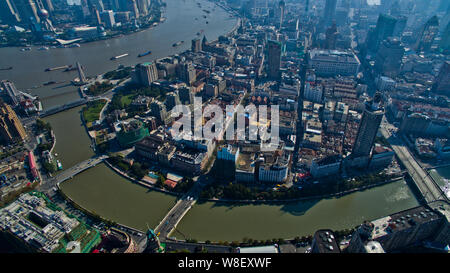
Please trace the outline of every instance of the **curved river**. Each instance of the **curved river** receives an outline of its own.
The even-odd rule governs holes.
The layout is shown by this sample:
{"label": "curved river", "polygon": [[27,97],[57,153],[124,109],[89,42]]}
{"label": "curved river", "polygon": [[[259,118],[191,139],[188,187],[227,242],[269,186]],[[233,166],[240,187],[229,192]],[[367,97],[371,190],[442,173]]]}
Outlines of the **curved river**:
{"label": "curved river", "polygon": [[[12,71],[0,71],[0,79],[9,79],[15,82],[18,88],[24,90],[51,80],[64,83],[32,89],[31,93],[37,95],[42,99],[44,107],[50,107],[80,98],[75,88],[66,84],[77,75],[73,72],[64,72],[60,71],[44,72],[45,68],[73,64],[78,61],[84,66],[88,75],[94,75],[114,69],[120,64],[130,65],[178,53],[189,48],[191,39],[203,29],[208,40],[212,40],[232,29],[236,21],[223,10],[204,0],[166,0],[165,22],[154,28],[115,39],[84,44],[79,48],[53,49],[46,51],[39,51],[35,48],[28,52],[20,52],[19,48],[0,48],[0,67],[15,66]],[[227,241],[240,240],[244,237],[257,239],[288,238],[311,234],[319,228],[329,228],[340,229],[354,227],[365,219],[369,220],[418,205],[417,201],[403,180],[390,184],[338,198],[327,199],[281,205],[239,205],[208,202],[195,205],[182,220],[173,236],[181,239],[185,237],[203,240]],[[82,206],[114,221],[144,230],[147,225],[155,227],[175,203],[175,197],[150,190],[132,183],[116,174],[104,165],[99,165],[62,184],[63,191]],[[68,168],[93,155],[88,137],[80,119],[81,106],[46,118],[51,123],[57,138],[55,150],[64,167]],[[116,61],[110,61],[109,57],[129,52],[129,56]],[[203,8],[214,10],[214,15],[204,19]],[[179,47],[173,49],[172,44],[182,39],[186,42]],[[141,58],[137,58],[138,53],[152,51],[151,55]],[[196,2],[200,2],[203,7],[198,10]]]}

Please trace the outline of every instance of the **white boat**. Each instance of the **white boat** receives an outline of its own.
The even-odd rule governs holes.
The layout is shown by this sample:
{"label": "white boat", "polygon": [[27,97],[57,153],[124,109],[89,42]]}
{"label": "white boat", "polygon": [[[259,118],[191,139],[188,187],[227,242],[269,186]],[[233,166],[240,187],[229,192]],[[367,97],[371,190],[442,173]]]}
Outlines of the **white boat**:
{"label": "white boat", "polygon": [[129,55],[130,54],[126,53],[124,54],[112,57],[111,56],[111,60],[114,60],[125,57]]}
{"label": "white boat", "polygon": [[37,50],[44,51],[49,50],[49,47],[45,46],[42,47]]}

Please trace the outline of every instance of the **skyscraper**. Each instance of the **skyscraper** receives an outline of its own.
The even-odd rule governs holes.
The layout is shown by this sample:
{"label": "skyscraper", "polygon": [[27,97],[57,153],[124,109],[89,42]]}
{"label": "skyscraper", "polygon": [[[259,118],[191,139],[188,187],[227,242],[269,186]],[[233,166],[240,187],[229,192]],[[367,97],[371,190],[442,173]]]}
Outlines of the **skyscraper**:
{"label": "skyscraper", "polygon": [[384,114],[384,111],[381,105],[381,94],[377,92],[372,100],[367,101],[365,105],[365,109],[363,113],[361,121],[359,125],[358,132],[353,146],[352,155],[354,158],[363,157],[369,156],[372,148],[379,128]]}
{"label": "skyscraper", "polygon": [[17,12],[18,12],[23,22],[30,22],[34,20],[38,23],[40,22],[40,19],[38,15],[38,8],[36,4],[33,0],[14,0]]}
{"label": "skyscraper", "polygon": [[425,23],[417,33],[417,35],[416,42],[414,47],[416,51],[429,51],[434,40],[439,30],[439,21],[437,17],[438,16],[433,16]]}
{"label": "skyscraper", "polygon": [[285,6],[285,2],[282,0],[280,1],[279,1],[280,17],[280,23],[279,27],[281,30],[283,23],[284,18]]}
{"label": "skyscraper", "polygon": [[278,80],[280,78],[281,54],[281,43],[271,40],[269,41],[268,42],[268,77],[272,79]]}
{"label": "skyscraper", "polygon": [[450,61],[446,61],[442,66],[438,75],[435,80],[435,82],[433,86],[433,91],[438,93],[442,93],[446,95],[450,95]]}
{"label": "skyscraper", "polygon": [[192,40],[191,50],[194,52],[197,52],[202,51],[202,44],[200,39],[198,38],[196,38]]}
{"label": "skyscraper", "polygon": [[196,70],[192,63],[182,63],[177,66],[177,74],[180,79],[189,85],[196,81]]}
{"label": "skyscraper", "polygon": [[27,137],[26,132],[22,124],[13,109],[7,104],[3,102],[0,102],[0,137],[4,142],[9,143],[15,141],[22,141]]}
{"label": "skyscraper", "polygon": [[326,0],[324,11],[324,15],[323,16],[325,27],[330,25],[335,18],[335,14],[336,10],[337,0]]}
{"label": "skyscraper", "polygon": [[1,20],[5,23],[12,24],[17,23],[21,21],[21,18],[12,0],[1,0],[0,3],[0,20]]}
{"label": "skyscraper", "polygon": [[101,19],[102,21],[105,25],[105,27],[110,28],[114,27],[115,26],[115,22],[114,13],[112,10],[106,10],[102,12],[101,13]]}
{"label": "skyscraper", "polygon": [[394,77],[399,73],[402,59],[405,51],[405,49],[397,38],[390,37],[385,40],[381,44],[376,56],[375,63],[375,68],[379,73],[390,77]]}
{"label": "skyscraper", "polygon": [[370,36],[368,33],[368,40],[367,44],[369,48],[373,51],[379,50],[378,49],[378,48],[382,41],[393,35],[397,20],[396,18],[389,15],[384,14],[380,14],[378,18],[377,23],[375,30],[370,33]]}
{"label": "skyscraper", "polygon": [[450,22],[449,22],[446,27],[442,34],[442,39],[440,45],[440,47],[445,51],[443,52],[449,53],[450,51]]}
{"label": "skyscraper", "polygon": [[135,73],[136,81],[141,84],[145,86],[150,86],[152,82],[158,80],[158,73],[156,65],[154,62],[145,62],[147,63],[137,64],[135,68]]}
{"label": "skyscraper", "polygon": [[334,23],[328,28],[327,28],[326,32],[325,48],[326,49],[334,49],[336,48],[336,44],[338,33],[337,28],[335,23]]}

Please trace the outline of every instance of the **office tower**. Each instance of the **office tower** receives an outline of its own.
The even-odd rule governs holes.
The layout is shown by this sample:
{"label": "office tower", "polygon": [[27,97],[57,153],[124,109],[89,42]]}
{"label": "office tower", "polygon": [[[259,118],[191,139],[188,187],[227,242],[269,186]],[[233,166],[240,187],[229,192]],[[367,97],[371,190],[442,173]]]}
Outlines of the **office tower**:
{"label": "office tower", "polygon": [[127,4],[127,10],[132,11],[134,15],[134,16],[137,20],[139,17],[139,12],[136,0],[126,0],[128,1]]}
{"label": "office tower", "polygon": [[397,21],[397,19],[389,15],[384,14],[380,14],[378,18],[376,27],[370,34],[369,33],[367,38],[368,40],[367,44],[369,49],[373,51],[379,50],[378,49],[378,48],[382,41],[393,35],[394,31]]}
{"label": "office tower", "polygon": [[394,29],[393,34],[392,36],[397,37],[401,37],[406,26],[408,18],[405,16],[399,16],[395,18],[397,18],[397,22]]}
{"label": "office tower", "polygon": [[91,16],[90,11],[89,5],[87,0],[81,0],[81,3],[80,1],[83,16],[85,19]]}
{"label": "office tower", "polygon": [[198,38],[196,38],[192,40],[191,51],[196,52],[202,51],[202,44],[200,39]]}
{"label": "office tower", "polygon": [[92,19],[93,23],[99,26],[103,24],[102,23],[99,11],[95,6],[91,6],[91,10],[90,12],[92,16],[91,21]]}
{"label": "office tower", "polygon": [[416,43],[415,44],[414,48],[416,52],[425,51],[429,51],[434,40],[439,30],[439,21],[437,17],[438,16],[433,16],[425,23],[417,33]]}
{"label": "office tower", "polygon": [[50,13],[54,11],[54,7],[52,1],[53,0],[42,0],[43,2],[44,8],[50,12]]}
{"label": "office tower", "polygon": [[104,23],[106,27],[111,28],[115,26],[115,22],[114,13],[112,10],[106,10],[101,13],[101,19],[103,23]]}
{"label": "office tower", "polygon": [[166,109],[167,111],[171,111],[175,106],[181,104],[180,98],[176,92],[171,92],[166,95],[166,99],[165,103]]}
{"label": "office tower", "polygon": [[279,29],[281,29],[283,24],[284,17],[285,7],[285,2],[282,0],[280,1],[279,1],[280,17],[280,22]]}
{"label": "office tower", "polygon": [[335,49],[336,47],[336,43],[338,34],[337,28],[335,23],[334,23],[328,28],[327,28],[326,32],[325,49]]}
{"label": "office tower", "polygon": [[181,103],[184,104],[192,104],[193,102],[193,97],[194,97],[192,92],[191,91],[190,87],[183,87],[178,90],[178,92],[179,98]]}
{"label": "office tower", "polygon": [[435,80],[433,87],[433,91],[439,93],[445,94],[446,96],[450,95],[450,61],[446,61],[442,66],[438,75]]}
{"label": "office tower", "polygon": [[139,12],[141,16],[147,16],[149,12],[148,13],[148,9],[149,5],[148,0],[138,0],[136,1]]}
{"label": "office tower", "polygon": [[119,0],[103,0],[103,4],[104,4],[106,10],[109,10],[118,11],[120,8]]}
{"label": "office tower", "polygon": [[449,22],[446,27],[443,33],[442,34],[442,39],[440,43],[440,47],[448,54],[450,51],[450,22]]}
{"label": "office tower", "polygon": [[381,13],[387,13],[390,9],[393,3],[393,0],[380,0],[380,4],[379,8]]}
{"label": "office tower", "polygon": [[13,0],[1,0],[0,3],[0,19],[3,23],[12,24],[17,23],[21,21],[21,18],[18,12],[15,7]]}
{"label": "office tower", "polygon": [[381,105],[381,94],[377,92],[372,100],[368,100],[365,104],[365,108],[359,126],[357,135],[353,146],[352,155],[354,158],[363,157],[369,156],[377,134],[379,128],[384,114],[384,111]]}
{"label": "office tower", "polygon": [[389,77],[395,77],[400,71],[401,63],[405,50],[398,38],[389,37],[388,39],[383,41],[377,53],[375,63],[375,68],[379,73]]}
{"label": "office tower", "polygon": [[99,12],[103,12],[105,10],[104,5],[102,0],[90,0],[92,6],[95,6],[96,8]]}
{"label": "office tower", "polygon": [[268,78],[277,80],[280,78],[281,54],[281,43],[271,40],[269,41],[268,42]]}
{"label": "office tower", "polygon": [[146,86],[150,86],[152,82],[158,80],[158,71],[155,63],[153,62],[145,62],[147,63],[137,64],[135,67],[135,74],[137,82],[142,85]]}
{"label": "office tower", "polygon": [[336,10],[337,0],[326,0],[324,11],[323,20],[324,18],[325,27],[330,25],[335,18],[335,14]]}
{"label": "office tower", "polygon": [[182,63],[177,66],[177,74],[180,79],[189,85],[196,81],[196,70],[192,63]]}
{"label": "office tower", "polygon": [[401,15],[401,9],[399,1],[398,0],[394,2],[391,6],[389,12],[390,15],[396,17]]}
{"label": "office tower", "polygon": [[6,94],[9,100],[9,103],[14,107],[18,105],[22,98],[22,96],[15,86],[14,83],[8,80],[3,80],[0,82],[0,86]]}
{"label": "office tower", "polygon": [[160,124],[164,124],[168,117],[168,113],[167,112],[166,107],[162,102],[155,100],[150,105],[151,114],[157,119]]}
{"label": "office tower", "polygon": [[34,20],[38,23],[40,22],[40,19],[38,15],[38,8],[36,4],[33,0],[15,0],[14,2],[17,10],[23,22],[28,22],[28,23]]}
{"label": "office tower", "polygon": [[22,141],[27,137],[26,132],[22,124],[13,109],[7,104],[3,102],[0,102],[0,136],[4,142],[9,143],[15,141]]}

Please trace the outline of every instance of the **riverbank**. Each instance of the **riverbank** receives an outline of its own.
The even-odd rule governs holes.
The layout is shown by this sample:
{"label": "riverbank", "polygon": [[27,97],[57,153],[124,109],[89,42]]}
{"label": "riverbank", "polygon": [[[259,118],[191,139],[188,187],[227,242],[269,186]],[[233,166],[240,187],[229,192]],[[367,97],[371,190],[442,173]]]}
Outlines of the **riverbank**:
{"label": "riverbank", "polygon": [[[165,3],[161,1],[162,5],[158,5],[157,10],[152,10],[151,14],[146,16],[149,20],[142,25],[137,29],[120,30],[113,34],[110,34],[103,37],[100,37],[87,40],[82,40],[77,43],[82,44],[87,44],[100,41],[105,41],[129,35],[143,31],[154,28],[158,26],[165,21],[164,14],[165,7]],[[30,41],[26,40],[28,41],[18,44],[0,44],[0,48],[15,47],[19,48],[35,46],[34,47],[50,46],[54,46],[61,45],[61,43],[53,41],[54,42],[46,42],[41,40],[37,41]],[[157,20],[154,19],[155,15],[157,15]],[[66,48],[65,44],[62,48]],[[64,29],[65,31],[69,29]]]}

